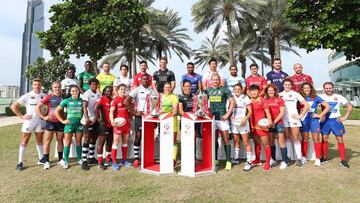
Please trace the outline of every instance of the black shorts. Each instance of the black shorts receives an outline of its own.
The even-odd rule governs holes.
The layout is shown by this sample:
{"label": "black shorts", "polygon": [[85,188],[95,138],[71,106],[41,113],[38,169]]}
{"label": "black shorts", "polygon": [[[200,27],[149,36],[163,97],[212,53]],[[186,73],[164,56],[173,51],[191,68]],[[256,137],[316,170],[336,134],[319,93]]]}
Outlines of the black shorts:
{"label": "black shorts", "polygon": [[142,129],[142,116],[135,116],[135,131],[138,132],[140,131],[141,133]]}
{"label": "black shorts", "polygon": [[63,123],[59,122],[54,122],[46,121],[45,129],[48,131],[59,131],[63,132],[64,131],[64,127],[65,125]]}
{"label": "black shorts", "polygon": [[113,136],[113,127],[109,127],[101,125],[99,125],[100,132],[99,136]]}
{"label": "black shorts", "polygon": [[87,133],[95,133],[99,132],[99,123],[97,122],[92,125],[88,126],[83,125],[85,126],[83,126],[84,128],[84,132]]}

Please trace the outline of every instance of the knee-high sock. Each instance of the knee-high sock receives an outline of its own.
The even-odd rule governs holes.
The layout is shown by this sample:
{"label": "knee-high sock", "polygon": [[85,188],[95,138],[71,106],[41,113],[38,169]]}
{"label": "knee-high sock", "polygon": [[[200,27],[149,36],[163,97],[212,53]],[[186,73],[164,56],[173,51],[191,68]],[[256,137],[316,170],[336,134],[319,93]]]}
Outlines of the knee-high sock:
{"label": "knee-high sock", "polygon": [[276,147],[277,146],[273,145],[271,147],[271,158],[274,160],[276,160]]}
{"label": "knee-high sock", "polygon": [[219,146],[218,141],[219,140],[215,139],[215,160],[218,160],[218,154]]}
{"label": "knee-high sock", "polygon": [[20,144],[19,149],[19,155],[18,159],[19,163],[24,162],[24,158],[26,146],[25,144]]}
{"label": "knee-high sock", "polygon": [[140,146],[134,145],[134,157],[135,159],[139,159],[139,156]]}
{"label": "knee-high sock", "polygon": [[328,146],[328,141],[323,141],[322,144],[322,156],[325,160],[327,156]]}
{"label": "knee-high sock", "polygon": [[81,145],[76,145],[77,160],[79,162],[81,160],[82,156],[82,149]]}
{"label": "knee-high sock", "polygon": [[255,161],[260,161],[261,160],[260,156],[261,150],[261,145],[259,144],[255,144],[255,159],[256,157]]}
{"label": "knee-high sock", "polygon": [[176,162],[177,158],[178,148],[177,144],[174,144],[173,149],[173,160],[175,160]]}
{"label": "knee-high sock", "polygon": [[302,158],[301,147],[301,142],[300,141],[296,141],[295,143],[294,141],[294,147],[297,158],[297,159],[301,159]]}
{"label": "knee-high sock", "polygon": [[44,154],[43,158],[45,162],[49,162],[49,154]]}
{"label": "knee-high sock", "polygon": [[64,160],[67,164],[69,160],[70,146],[64,146]]}
{"label": "knee-high sock", "polygon": [[98,154],[97,157],[98,163],[101,164],[103,163],[103,154]]}
{"label": "knee-high sock", "polygon": [[287,147],[282,147],[281,149],[280,147],[282,157],[282,161],[286,161],[287,159]]}
{"label": "knee-high sock", "polygon": [[305,140],[301,142],[302,152],[302,154],[305,158],[307,156],[308,146],[308,140]]}
{"label": "knee-high sock", "polygon": [[114,145],[113,144],[111,153],[112,163],[116,163],[117,155],[117,145]]}
{"label": "knee-high sock", "polygon": [[239,159],[240,149],[241,148],[235,148],[234,151],[234,159]]}
{"label": "knee-high sock", "polygon": [[271,147],[265,147],[265,152],[266,164],[270,164],[271,151]]}
{"label": "knee-high sock", "polygon": [[38,154],[39,159],[42,159],[44,155],[43,152],[43,145],[41,144],[37,144],[36,146]]}
{"label": "knee-high sock", "polygon": [[128,145],[126,144],[122,144],[122,159],[123,161],[127,160],[127,155]]}
{"label": "knee-high sock", "polygon": [[229,144],[225,144],[227,145],[224,145],[226,156],[226,161],[230,161],[231,159],[231,145]]}
{"label": "knee-high sock", "polygon": [[287,157],[292,158],[292,155],[289,153],[293,152],[292,148],[292,144],[291,140],[286,140],[287,153]]}
{"label": "knee-high sock", "polygon": [[89,144],[85,143],[83,143],[82,150],[82,159],[83,161],[87,161],[87,158],[89,150]]}
{"label": "knee-high sock", "polygon": [[320,159],[321,155],[321,143],[319,142],[315,143],[314,144],[314,152],[315,150],[316,159]]}
{"label": "knee-high sock", "polygon": [[94,158],[95,146],[95,144],[89,144],[89,158]]}
{"label": "knee-high sock", "polygon": [[63,158],[63,152],[61,151],[62,152],[58,151],[58,161],[61,161]]}
{"label": "knee-high sock", "polygon": [[344,143],[339,143],[338,141],[338,149],[341,160],[345,160],[345,148]]}

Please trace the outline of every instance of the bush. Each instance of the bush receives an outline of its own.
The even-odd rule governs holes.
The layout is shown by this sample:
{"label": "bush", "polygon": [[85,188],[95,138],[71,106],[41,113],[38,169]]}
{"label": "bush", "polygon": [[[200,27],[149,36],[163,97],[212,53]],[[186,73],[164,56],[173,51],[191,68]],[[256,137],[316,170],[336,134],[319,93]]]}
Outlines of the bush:
{"label": "bush", "polygon": [[[9,106],[5,108],[5,115],[8,116],[16,116],[14,112],[11,110],[10,106]],[[26,114],[26,108],[23,106],[20,107],[20,111],[22,114]]]}

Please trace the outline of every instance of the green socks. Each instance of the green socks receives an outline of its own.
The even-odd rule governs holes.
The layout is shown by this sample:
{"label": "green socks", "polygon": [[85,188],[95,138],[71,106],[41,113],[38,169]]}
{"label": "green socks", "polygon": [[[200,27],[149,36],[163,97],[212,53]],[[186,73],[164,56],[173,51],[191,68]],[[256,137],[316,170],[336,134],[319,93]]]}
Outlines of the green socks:
{"label": "green socks", "polygon": [[226,161],[231,161],[231,145],[230,144],[226,144],[225,146],[224,144],[226,156]]}
{"label": "green socks", "polygon": [[64,160],[67,164],[69,160],[70,147],[68,146],[64,146],[64,151],[63,149],[64,156]]}
{"label": "green socks", "polygon": [[77,160],[79,162],[81,160],[82,156],[82,149],[81,145],[76,145]]}

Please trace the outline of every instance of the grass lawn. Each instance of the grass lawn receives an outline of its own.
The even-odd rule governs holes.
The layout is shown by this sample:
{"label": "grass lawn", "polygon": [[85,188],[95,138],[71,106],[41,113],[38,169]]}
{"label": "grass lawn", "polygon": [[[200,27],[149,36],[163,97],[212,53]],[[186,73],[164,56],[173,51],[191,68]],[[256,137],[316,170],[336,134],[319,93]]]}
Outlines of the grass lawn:
{"label": "grass lawn", "polygon": [[[134,169],[122,169],[117,172],[111,170],[101,171],[93,166],[90,171],[84,172],[73,162],[67,171],[55,165],[56,160],[52,158],[52,168],[46,171],[40,166],[36,166],[37,155],[33,137],[26,152],[25,171],[18,173],[14,170],[17,162],[18,152],[20,125],[0,128],[0,163],[1,167],[0,192],[0,202],[89,202],[131,201],[138,202],[153,202],[176,201],[199,202],[360,202],[360,127],[348,126],[345,138],[347,157],[351,166],[350,170],[339,167],[339,161],[336,144],[329,144],[329,163],[319,168],[314,167],[312,160],[302,168],[298,168],[293,165],[281,172],[277,166],[269,172],[264,172],[260,166],[249,172],[242,172],[243,164],[235,166],[231,172],[222,169],[215,175],[192,178],[174,175],[161,177],[143,174]],[[334,136],[329,142],[335,143]]]}
{"label": "grass lawn", "polygon": [[[349,120],[360,120],[360,108],[356,107],[356,109],[355,107],[350,115]],[[346,108],[341,108],[341,115],[344,115],[345,111],[346,113]]]}

